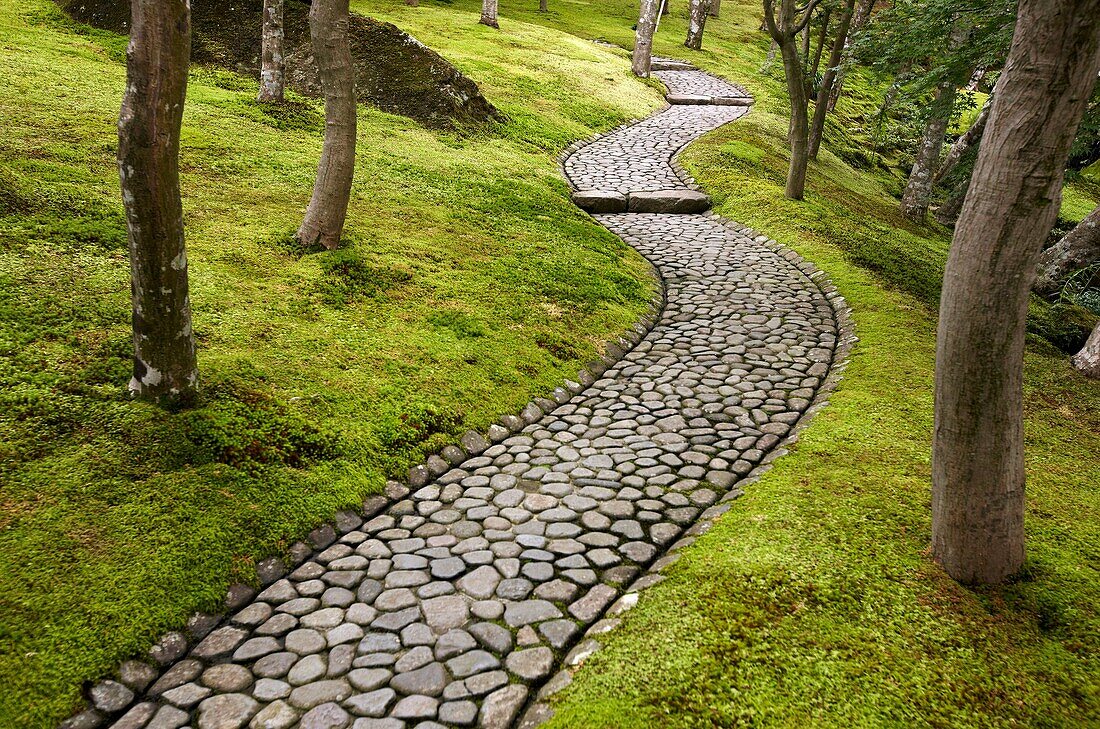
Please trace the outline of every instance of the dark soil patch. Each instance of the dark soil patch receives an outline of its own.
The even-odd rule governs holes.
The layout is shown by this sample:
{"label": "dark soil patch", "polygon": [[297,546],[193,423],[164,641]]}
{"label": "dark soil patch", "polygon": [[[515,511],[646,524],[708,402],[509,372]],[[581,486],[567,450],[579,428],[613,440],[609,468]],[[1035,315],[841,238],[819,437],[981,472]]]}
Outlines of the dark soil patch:
{"label": "dark soil patch", "polygon": [[[356,64],[356,92],[360,101],[387,112],[409,117],[431,128],[444,129],[475,127],[503,117],[472,82],[441,56],[391,24],[351,14],[351,45]],[[192,4],[193,45],[192,60],[197,63],[210,64],[258,78],[261,50],[262,0],[195,0]],[[298,0],[287,0],[285,10],[287,82],[292,89],[307,96],[320,97],[321,88],[310,42],[308,23],[309,4]],[[116,0],[58,0],[63,10],[80,22],[126,35],[130,24],[130,3]]]}

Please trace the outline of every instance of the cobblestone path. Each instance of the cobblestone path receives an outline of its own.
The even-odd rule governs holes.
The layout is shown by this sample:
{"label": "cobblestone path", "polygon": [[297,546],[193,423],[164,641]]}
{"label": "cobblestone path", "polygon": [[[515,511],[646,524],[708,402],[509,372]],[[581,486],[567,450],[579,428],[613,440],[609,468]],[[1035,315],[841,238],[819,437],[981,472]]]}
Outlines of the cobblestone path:
{"label": "cobblestone path", "polygon": [[[150,676],[136,698],[120,683],[99,684],[101,698],[115,692],[129,709],[114,727],[233,729],[241,727],[332,729],[408,729],[444,726],[507,728],[584,634],[635,579],[709,507],[735,492],[735,484],[775,447],[809,406],[831,365],[837,338],[834,310],[818,286],[784,253],[713,215],[621,213],[595,217],[654,263],[665,283],[667,303],[653,330],[596,382],[546,414],[528,411],[513,435],[498,430],[495,444],[467,446],[474,456],[410,487],[390,488],[396,501],[365,522],[344,520],[303,563],[256,595],[245,595],[229,616],[163,672]],[[686,187],[670,160],[686,142],[747,112],[744,107],[679,104],[597,140],[575,152],[563,165],[577,189],[632,191]],[[738,88],[697,71],[657,71],[672,92],[743,94]]]}

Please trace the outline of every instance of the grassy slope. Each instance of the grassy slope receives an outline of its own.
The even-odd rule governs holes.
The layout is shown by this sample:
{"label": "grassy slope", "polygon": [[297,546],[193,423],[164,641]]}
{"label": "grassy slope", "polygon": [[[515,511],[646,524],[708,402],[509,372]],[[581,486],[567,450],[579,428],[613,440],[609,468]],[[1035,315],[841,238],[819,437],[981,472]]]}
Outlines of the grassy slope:
{"label": "grassy slope", "polygon": [[[794,449],[668,571],[668,579],[648,592],[556,701],[553,727],[866,726],[1080,726],[1100,722],[1100,497],[1092,486],[1100,479],[1100,387],[1075,374],[1060,354],[1036,339],[1027,357],[1028,567],[1018,581],[1001,589],[972,591],[955,586],[928,558],[930,446],[934,341],[933,305],[949,236],[939,227],[909,227],[896,214],[897,177],[853,169],[830,152],[812,169],[806,203],[783,200],[785,101],[777,80],[757,75],[767,46],[754,30],[757,5],[725,1],[722,19],[708,23],[707,50],[697,55],[681,47],[683,19],[665,18],[655,48],[660,53],[687,58],[749,86],[759,102],[749,116],[690,147],[683,161],[716,198],[721,214],[752,225],[799,251],[827,271],[854,307],[860,341],[839,391]],[[501,5],[502,27],[512,18],[540,21],[579,34],[629,45],[634,3],[603,0],[596,2],[557,2],[549,18],[512,2]],[[857,82],[830,131],[831,149],[860,151],[859,127],[874,102],[869,89]],[[1079,218],[1095,204],[1095,190],[1086,185],[1071,189],[1062,214]]]}
{"label": "grassy slope", "polygon": [[201,68],[193,71],[183,135],[183,182],[196,324],[206,396],[197,413],[171,415],[126,401],[128,296],[125,238],[114,169],[115,123],[125,72],[121,37],[77,34],[42,0],[0,2],[0,308],[0,726],[50,726],[76,707],[80,681],[100,677],[196,609],[215,609],[228,581],[247,574],[255,559],[281,550],[338,508],[355,504],[431,445],[506,413],[561,383],[638,316],[653,286],[643,260],[571,206],[552,155],[567,143],[645,113],[660,103],[656,92],[631,80],[625,60],[576,38],[537,27],[512,27],[502,35],[443,8],[423,17],[421,36],[442,41],[513,121],[492,134],[463,139],[426,132],[405,120],[368,110],[361,111],[359,157],[346,253],[301,253],[286,245],[310,193],[322,132],[321,106],[310,101],[273,117],[253,103],[253,81]]}

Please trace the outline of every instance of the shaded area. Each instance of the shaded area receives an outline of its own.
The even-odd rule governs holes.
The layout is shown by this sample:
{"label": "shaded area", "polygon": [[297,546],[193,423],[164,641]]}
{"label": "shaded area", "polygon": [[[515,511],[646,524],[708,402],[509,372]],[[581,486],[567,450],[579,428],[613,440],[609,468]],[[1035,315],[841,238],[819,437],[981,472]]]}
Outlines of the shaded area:
{"label": "shaded area", "polygon": [[[502,117],[474,83],[440,55],[395,26],[352,13],[351,20],[351,45],[356,64],[356,93],[360,101],[385,111],[410,117],[431,128],[446,129],[480,125]],[[258,78],[261,52],[262,0],[199,0],[192,5],[193,41],[192,60],[196,63],[215,65]],[[320,97],[322,91],[310,41],[308,22],[309,3],[287,0],[285,11],[287,82],[292,89],[308,96]],[[126,35],[130,24],[130,4],[113,0],[59,0],[59,5],[77,21]]]}

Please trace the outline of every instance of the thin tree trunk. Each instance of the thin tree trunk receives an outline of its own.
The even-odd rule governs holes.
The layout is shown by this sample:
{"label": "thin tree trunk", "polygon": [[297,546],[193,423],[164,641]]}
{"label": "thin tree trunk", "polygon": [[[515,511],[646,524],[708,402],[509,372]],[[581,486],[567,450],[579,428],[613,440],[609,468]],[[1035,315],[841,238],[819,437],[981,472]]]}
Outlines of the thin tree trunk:
{"label": "thin tree trunk", "polygon": [[[853,16],[849,32],[849,37],[859,31],[865,26],[871,15],[876,0],[860,0]],[[844,80],[849,64],[848,53],[844,53],[829,97],[827,111],[833,112],[842,92]]]}
{"label": "thin tree trunk", "polygon": [[404,0],[406,5],[412,7],[419,7],[419,0]]}
{"label": "thin tree trunk", "polygon": [[326,130],[322,154],[311,201],[297,235],[298,240],[309,247],[318,244],[334,250],[340,243],[347,212],[353,178],[356,148],[357,107],[354,91],[354,71],[349,43],[349,0],[313,0],[309,15],[311,39],[325,97]]}
{"label": "thin tree trunk", "polygon": [[921,222],[925,219],[930,203],[934,176],[939,166],[939,161],[945,138],[946,131],[952,112],[956,95],[956,88],[953,80],[949,79],[938,86],[930,117],[927,122],[901,202],[902,213],[911,220]]}
{"label": "thin tree trunk", "polygon": [[190,58],[191,26],[189,0],[133,0],[131,34],[127,55],[127,83],[118,125],[118,158],[122,196],[126,213],[132,277],[133,375],[128,387],[134,396],[164,404],[186,404],[194,399],[199,381],[189,295],[188,270],[179,177],[179,145]]}
{"label": "thin tree trunk", "polygon": [[259,102],[276,102],[281,103],[284,99],[285,72],[284,49],[284,4],[283,0],[264,0],[263,13],[261,77],[258,98]]}
{"label": "thin tree trunk", "polygon": [[1045,296],[1052,296],[1059,291],[1065,279],[1074,272],[1100,262],[1100,205],[1057,243],[1042,253],[1037,270],[1038,274],[1033,289],[1038,293]]}
{"label": "thin tree trunk", "polygon": [[1084,346],[1072,359],[1072,365],[1087,377],[1094,379],[1100,379],[1100,323],[1095,328]]}
{"label": "thin tree trunk", "polygon": [[709,0],[690,0],[689,5],[689,19],[687,37],[685,42],[685,46],[694,50],[700,50],[706,21],[708,16],[708,10]]}
{"label": "thin tree trunk", "polygon": [[797,20],[798,10],[795,0],[781,0],[778,19],[775,13],[774,0],[764,0],[765,20],[772,38],[777,42],[783,60],[791,110],[789,133],[791,156],[785,191],[787,199],[803,200],[808,161],[808,103],[805,78],[796,40],[799,31],[807,29],[816,3],[811,2],[804,10],[801,22]]}
{"label": "thin tree trunk", "polygon": [[669,15],[670,11],[671,0],[667,0],[660,4],[660,15],[665,16]]}
{"label": "thin tree trunk", "polygon": [[482,5],[482,12],[479,22],[493,28],[499,28],[498,17],[498,0],[483,0]]}
{"label": "thin tree trunk", "polygon": [[648,78],[650,74],[652,47],[652,42],[658,10],[658,0],[640,0],[639,20],[636,29],[636,35],[632,58],[632,70],[637,77]]}
{"label": "thin tree trunk", "polygon": [[988,98],[972,125],[955,141],[935,176],[933,182],[938,183],[953,171],[966,151],[979,141],[983,135],[988,118],[992,100]]}
{"label": "thin tree trunk", "polygon": [[828,65],[819,88],[815,103],[815,108],[808,143],[808,153],[810,158],[816,160],[821,144],[828,106],[828,102],[845,46],[853,12],[854,0],[849,0],[842,14],[836,37],[832,47]]}
{"label": "thin tree trunk", "polygon": [[545,13],[548,12],[548,0],[540,0],[539,8],[539,12]]}
{"label": "thin tree trunk", "polygon": [[778,44],[773,38],[766,56],[765,64],[760,69],[760,73],[767,73],[770,69],[774,62],[777,50],[778,50]]}
{"label": "thin tree trunk", "polygon": [[811,46],[811,29],[809,25],[807,25],[802,32],[801,41],[801,57],[803,65],[803,74],[808,76],[809,66],[809,61]]}
{"label": "thin tree trunk", "polygon": [[810,80],[816,79],[820,69],[820,64],[826,40],[829,23],[831,15],[831,9],[827,8],[823,11],[821,30],[819,37],[819,41],[814,55],[814,59],[811,66]]}
{"label": "thin tree trunk", "polygon": [[968,583],[997,583],[1018,570],[1024,561],[1024,460],[1022,386],[1026,318],[1029,295],[1042,245],[1058,213],[1066,159],[1100,65],[1100,0],[1021,0],[1011,50],[999,83],[964,208],[956,229],[945,273],[938,326],[932,504],[933,556],[955,580]]}
{"label": "thin tree trunk", "polygon": [[708,11],[708,15],[715,18],[719,17],[720,12],[721,0],[711,0]]}

